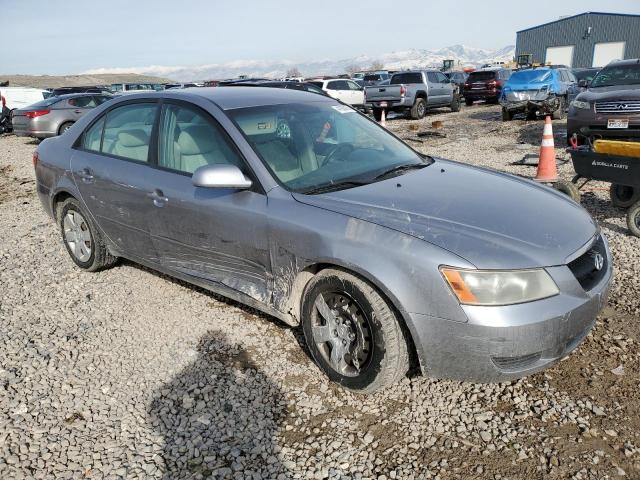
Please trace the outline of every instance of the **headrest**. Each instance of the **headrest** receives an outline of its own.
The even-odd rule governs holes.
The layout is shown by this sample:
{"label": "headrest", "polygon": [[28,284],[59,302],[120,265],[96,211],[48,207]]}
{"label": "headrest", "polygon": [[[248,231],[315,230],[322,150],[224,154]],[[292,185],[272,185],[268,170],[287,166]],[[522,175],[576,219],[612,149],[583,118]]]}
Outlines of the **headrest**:
{"label": "headrest", "polygon": [[275,133],[277,128],[277,119],[275,114],[267,113],[263,114],[244,115],[238,118],[237,121],[243,132],[248,136],[271,134]]}
{"label": "headrest", "polygon": [[149,144],[149,134],[143,130],[139,129],[133,129],[119,132],[118,135],[117,140],[119,144],[125,147],[137,147]]}
{"label": "headrest", "polygon": [[186,155],[204,154],[210,152],[216,148],[217,144],[215,137],[215,134],[211,127],[207,125],[194,125],[184,129],[180,134],[178,138],[178,144],[180,148],[181,154]]}

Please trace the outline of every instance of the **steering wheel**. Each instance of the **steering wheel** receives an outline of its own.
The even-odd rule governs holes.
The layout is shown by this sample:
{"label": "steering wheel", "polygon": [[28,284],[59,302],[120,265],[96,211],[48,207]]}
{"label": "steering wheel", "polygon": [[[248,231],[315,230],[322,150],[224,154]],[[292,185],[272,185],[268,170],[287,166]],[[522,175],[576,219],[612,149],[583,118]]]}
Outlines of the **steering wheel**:
{"label": "steering wheel", "polygon": [[348,155],[354,151],[353,145],[346,143],[337,145],[330,151],[324,159],[322,166],[323,166],[340,161],[344,161]]}

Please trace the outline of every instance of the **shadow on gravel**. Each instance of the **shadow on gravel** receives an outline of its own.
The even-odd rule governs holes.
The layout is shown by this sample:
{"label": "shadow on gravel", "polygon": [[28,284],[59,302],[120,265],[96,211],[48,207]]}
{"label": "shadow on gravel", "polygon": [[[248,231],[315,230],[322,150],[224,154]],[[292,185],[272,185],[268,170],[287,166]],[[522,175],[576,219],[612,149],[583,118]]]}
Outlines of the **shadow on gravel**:
{"label": "shadow on gravel", "polygon": [[[544,127],[544,119],[541,118],[534,121],[533,120],[526,123],[521,129],[518,135],[518,142],[531,144],[532,145],[540,146]],[[566,122],[559,122],[555,121],[553,125],[554,141],[556,149],[559,150],[566,148],[567,141],[566,138]]]}
{"label": "shadow on gravel", "polygon": [[165,480],[189,478],[230,478],[239,471],[243,478],[274,478],[286,471],[274,451],[276,442],[274,437],[282,421],[287,402],[283,392],[256,367],[247,352],[237,346],[228,343],[223,333],[211,330],[199,341],[197,358],[170,382],[155,392],[149,411],[152,426],[164,439],[163,459]]}

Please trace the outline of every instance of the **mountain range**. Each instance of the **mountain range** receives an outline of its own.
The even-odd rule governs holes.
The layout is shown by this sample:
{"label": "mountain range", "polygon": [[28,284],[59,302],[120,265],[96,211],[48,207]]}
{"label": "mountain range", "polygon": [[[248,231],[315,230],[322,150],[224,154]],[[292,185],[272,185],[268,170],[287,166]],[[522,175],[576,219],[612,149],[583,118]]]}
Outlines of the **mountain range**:
{"label": "mountain range", "polygon": [[133,73],[166,77],[181,81],[196,81],[200,80],[232,78],[239,76],[278,78],[285,76],[288,71],[295,68],[305,77],[340,74],[345,72],[351,68],[366,69],[375,64],[383,64],[385,69],[398,70],[415,68],[440,67],[444,59],[454,59],[459,66],[479,66],[483,64],[513,60],[515,47],[511,45],[496,50],[477,48],[460,45],[436,49],[412,49],[381,54],[376,56],[364,55],[337,60],[332,59],[312,60],[299,62],[284,60],[277,61],[263,60],[239,60],[225,63],[190,66],[172,66],[154,65],[139,67],[118,67],[93,69],[83,74],[114,74]]}

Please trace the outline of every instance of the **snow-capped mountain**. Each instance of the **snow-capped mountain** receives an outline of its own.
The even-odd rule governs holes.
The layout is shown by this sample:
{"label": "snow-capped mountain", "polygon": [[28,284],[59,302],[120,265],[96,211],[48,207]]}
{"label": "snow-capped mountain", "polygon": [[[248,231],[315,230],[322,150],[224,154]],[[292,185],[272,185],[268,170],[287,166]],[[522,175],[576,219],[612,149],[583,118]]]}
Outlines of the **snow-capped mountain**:
{"label": "snow-capped mountain", "polygon": [[507,46],[497,50],[483,49],[458,45],[437,49],[412,49],[387,53],[376,56],[364,55],[338,60],[327,59],[298,62],[285,60],[275,61],[240,60],[226,63],[191,66],[167,66],[155,65],[143,67],[123,67],[94,69],[83,73],[90,74],[117,73],[134,73],[167,77],[180,81],[231,78],[240,76],[279,78],[285,76],[287,71],[296,67],[303,76],[328,75],[344,73],[352,67],[359,69],[367,69],[374,63],[381,63],[385,68],[394,70],[429,67],[440,67],[444,59],[454,59],[459,66],[477,66],[487,63],[512,60],[515,52],[514,46]]}

